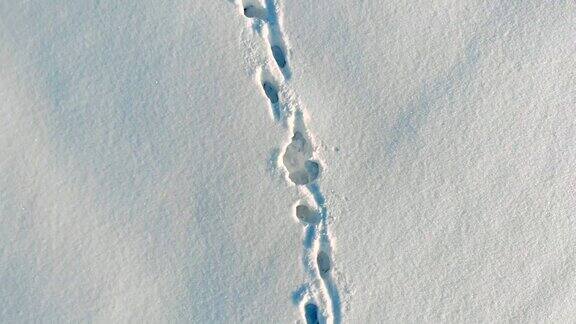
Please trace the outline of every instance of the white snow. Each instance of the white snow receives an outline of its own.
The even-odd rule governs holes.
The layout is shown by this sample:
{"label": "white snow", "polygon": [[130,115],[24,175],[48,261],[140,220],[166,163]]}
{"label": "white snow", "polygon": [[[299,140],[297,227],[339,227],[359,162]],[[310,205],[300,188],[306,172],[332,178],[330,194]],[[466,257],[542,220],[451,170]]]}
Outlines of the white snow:
{"label": "white snow", "polygon": [[576,317],[575,255],[576,167],[576,127],[574,109],[576,101],[576,5],[572,2],[541,3],[537,1],[505,2],[436,1],[432,2],[321,1],[312,7],[302,3],[285,3],[285,24],[293,51],[294,83],[311,116],[311,129],[320,137],[323,158],[328,166],[320,182],[327,189],[336,240],[336,264],[341,290],[350,290],[344,322],[525,322],[570,321]]}
{"label": "white snow", "polygon": [[0,323],[38,322],[349,323],[445,322],[568,322],[576,319],[576,223],[576,148],[576,3],[569,1],[294,1],[282,0],[148,1],[0,1]]}

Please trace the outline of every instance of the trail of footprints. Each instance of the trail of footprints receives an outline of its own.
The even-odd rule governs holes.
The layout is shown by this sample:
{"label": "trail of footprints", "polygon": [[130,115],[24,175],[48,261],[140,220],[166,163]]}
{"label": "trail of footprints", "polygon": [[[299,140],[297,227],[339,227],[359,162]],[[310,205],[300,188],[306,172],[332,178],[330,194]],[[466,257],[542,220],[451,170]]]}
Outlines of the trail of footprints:
{"label": "trail of footprints", "polygon": [[291,73],[287,49],[279,19],[280,15],[278,0],[264,0],[264,4],[256,0],[235,0],[240,2],[243,15],[250,20],[260,33],[260,28],[265,28],[263,35],[277,69],[281,72],[282,78],[275,77],[268,66],[261,66],[260,81],[262,91],[269,103],[274,121],[281,124],[287,122],[291,137],[282,154],[279,162],[286,170],[289,181],[308,192],[310,199],[300,201],[294,208],[295,217],[304,227],[304,248],[303,263],[308,279],[302,288],[303,293],[297,299],[304,320],[307,324],[324,323],[340,323],[340,307],[339,296],[331,274],[333,266],[331,240],[328,231],[328,214],[323,195],[319,187],[315,182],[321,174],[321,165],[314,157],[314,149],[305,126],[302,110],[299,105],[294,106],[282,101],[281,88],[287,88]]}

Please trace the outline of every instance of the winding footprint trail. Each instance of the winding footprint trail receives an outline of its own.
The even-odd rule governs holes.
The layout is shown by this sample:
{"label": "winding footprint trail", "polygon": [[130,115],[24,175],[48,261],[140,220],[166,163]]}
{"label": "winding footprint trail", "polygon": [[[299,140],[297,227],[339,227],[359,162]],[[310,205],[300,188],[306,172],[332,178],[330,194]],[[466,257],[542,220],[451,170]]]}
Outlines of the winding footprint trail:
{"label": "winding footprint trail", "polygon": [[303,190],[306,197],[296,204],[293,212],[303,227],[303,250],[302,261],[307,280],[294,295],[295,300],[299,306],[304,320],[307,324],[322,323],[341,323],[341,305],[339,292],[333,278],[334,266],[334,255],[332,239],[329,230],[328,211],[323,193],[316,180],[321,176],[321,165],[315,156],[315,152],[310,133],[306,127],[303,107],[288,84],[292,75],[288,49],[281,22],[282,13],[278,0],[243,0],[235,0],[242,15],[251,21],[254,31],[261,35],[267,49],[267,56],[271,59],[259,67],[259,78],[263,93],[269,103],[273,120],[283,126],[287,127],[290,140],[284,147],[278,163],[286,172],[286,180]]}

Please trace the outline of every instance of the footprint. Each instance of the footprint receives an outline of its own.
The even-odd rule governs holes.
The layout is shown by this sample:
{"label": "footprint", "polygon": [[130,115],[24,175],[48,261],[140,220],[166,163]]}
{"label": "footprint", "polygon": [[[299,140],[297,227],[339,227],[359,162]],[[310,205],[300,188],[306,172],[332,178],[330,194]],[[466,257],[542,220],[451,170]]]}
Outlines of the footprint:
{"label": "footprint", "polygon": [[297,185],[304,185],[315,181],[318,177],[320,172],[320,168],[318,163],[314,161],[310,161],[309,159],[312,155],[312,148],[301,132],[297,131],[293,135],[291,143],[286,148],[283,158],[284,165],[289,173],[290,180]]}
{"label": "footprint", "polygon": [[325,278],[329,273],[331,269],[331,261],[329,255],[323,251],[320,251],[317,256],[317,263],[320,274],[322,278]]}
{"label": "footprint", "polygon": [[318,313],[319,315],[318,308],[315,304],[311,303],[307,303],[304,308],[305,314],[306,324],[319,324]]}
{"label": "footprint", "polygon": [[271,50],[274,58],[278,66],[282,69],[286,66],[287,61],[285,56],[284,51],[280,46],[276,45],[275,45],[271,47]]}
{"label": "footprint", "polygon": [[244,15],[248,18],[256,18],[264,20],[266,20],[267,14],[267,10],[263,7],[258,4],[253,3],[255,4],[245,4],[243,9]]}
{"label": "footprint", "polygon": [[262,84],[263,89],[265,93],[268,98],[273,104],[278,103],[279,99],[277,87],[272,84],[272,83],[268,81],[264,81]]}
{"label": "footprint", "polygon": [[318,163],[314,161],[312,161],[308,160],[310,161],[306,161],[304,166],[310,178],[314,180],[319,176],[320,171],[320,167]]}
{"label": "footprint", "polygon": [[320,214],[308,206],[306,205],[298,205],[296,208],[296,217],[302,222],[308,224],[316,224],[320,222],[321,218]]}
{"label": "footprint", "polygon": [[257,81],[260,85],[263,93],[262,93],[268,100],[270,104],[269,106],[272,117],[274,121],[278,122],[282,120],[283,115],[282,106],[280,101],[279,84],[274,77],[266,67],[258,68],[257,75]]}

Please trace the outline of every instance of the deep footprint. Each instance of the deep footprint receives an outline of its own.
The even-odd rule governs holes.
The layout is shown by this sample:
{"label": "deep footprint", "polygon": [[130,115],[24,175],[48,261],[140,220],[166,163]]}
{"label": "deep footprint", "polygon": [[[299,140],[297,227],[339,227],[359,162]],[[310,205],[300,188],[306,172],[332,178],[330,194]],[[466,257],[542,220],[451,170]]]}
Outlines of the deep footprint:
{"label": "deep footprint", "polygon": [[331,269],[331,261],[329,255],[323,251],[320,251],[317,256],[317,263],[320,274],[322,278],[325,278],[329,273]]}
{"label": "deep footprint", "polygon": [[299,220],[304,223],[309,224],[315,224],[319,223],[321,219],[320,214],[309,207],[305,205],[298,205],[296,208],[296,215]]}
{"label": "deep footprint", "polygon": [[248,5],[244,7],[244,15],[248,18],[257,18],[265,20],[266,16],[267,16],[267,12],[265,8],[259,7],[255,5]]}
{"label": "deep footprint", "polygon": [[285,67],[287,62],[286,59],[284,52],[280,46],[275,45],[271,47],[271,50],[274,58],[276,62],[280,68],[284,68]]}
{"label": "deep footprint", "polygon": [[320,167],[318,163],[314,161],[306,161],[304,166],[312,182],[313,181],[319,176],[320,171]]}
{"label": "deep footprint", "polygon": [[291,142],[287,147],[283,157],[283,163],[289,173],[289,177],[292,182],[297,185],[305,185],[314,181],[318,178],[320,171],[319,163],[308,160],[312,155],[312,148],[300,132],[296,131],[293,136]]}
{"label": "deep footprint", "polygon": [[307,303],[304,308],[305,314],[306,323],[309,324],[319,324],[318,314],[318,308],[315,304],[311,303]]}
{"label": "deep footprint", "polygon": [[277,88],[271,83],[265,80],[262,84],[263,89],[265,93],[268,98],[273,104],[278,103],[279,99],[278,92]]}

